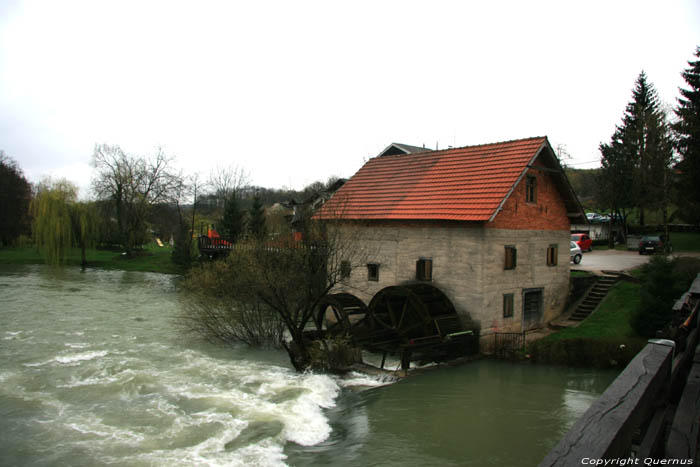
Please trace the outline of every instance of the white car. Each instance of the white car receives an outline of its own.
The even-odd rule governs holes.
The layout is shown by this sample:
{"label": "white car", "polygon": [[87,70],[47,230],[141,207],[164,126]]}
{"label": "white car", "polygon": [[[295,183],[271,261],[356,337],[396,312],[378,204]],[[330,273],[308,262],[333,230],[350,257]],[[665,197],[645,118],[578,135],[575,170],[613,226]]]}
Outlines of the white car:
{"label": "white car", "polygon": [[574,264],[578,264],[581,262],[582,256],[582,251],[581,249],[575,242],[571,241],[570,244],[570,256],[571,260]]}

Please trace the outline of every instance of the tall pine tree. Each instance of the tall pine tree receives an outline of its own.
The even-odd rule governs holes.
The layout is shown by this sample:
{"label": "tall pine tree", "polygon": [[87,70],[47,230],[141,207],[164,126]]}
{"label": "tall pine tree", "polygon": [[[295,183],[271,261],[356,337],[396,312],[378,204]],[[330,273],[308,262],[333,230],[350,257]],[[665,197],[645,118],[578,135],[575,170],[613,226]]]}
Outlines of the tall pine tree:
{"label": "tall pine tree", "polygon": [[259,196],[254,196],[252,205],[249,212],[248,231],[252,237],[260,240],[265,238],[267,232],[264,209]]}
{"label": "tall pine tree", "polygon": [[[636,182],[635,178],[636,166],[633,154],[627,151],[622,139],[622,130],[618,127],[612,137],[610,143],[601,143],[599,149],[601,153],[601,169],[597,181],[597,190],[596,197],[600,205],[610,208],[611,213],[622,219],[626,234],[627,219],[630,211],[636,204]],[[614,238],[610,236],[610,245],[613,246]]]}
{"label": "tall pine tree", "polygon": [[689,87],[688,89],[679,88],[681,96],[678,100],[678,104],[675,113],[678,119],[673,126],[675,137],[675,146],[681,159],[678,165],[679,171],[679,203],[685,219],[695,224],[700,224],[700,86],[700,47],[697,47],[695,53],[696,61],[688,61],[689,67],[681,74]]}
{"label": "tall pine tree", "polygon": [[245,223],[244,225],[243,213],[240,209],[236,194],[234,193],[227,199],[220,225],[220,232],[219,232],[224,239],[230,242],[235,242],[241,235],[244,231]]}
{"label": "tall pine tree", "polygon": [[[642,71],[636,81],[632,96],[632,101],[627,105],[621,124],[617,127],[610,144],[601,145],[602,167],[602,189],[607,192],[606,198],[623,204],[631,204],[638,209],[639,224],[645,226],[645,212],[665,207],[667,203],[667,174],[672,158],[668,126],[654,86],[647,81],[646,74]],[[623,196],[624,200],[619,200],[619,196]]]}

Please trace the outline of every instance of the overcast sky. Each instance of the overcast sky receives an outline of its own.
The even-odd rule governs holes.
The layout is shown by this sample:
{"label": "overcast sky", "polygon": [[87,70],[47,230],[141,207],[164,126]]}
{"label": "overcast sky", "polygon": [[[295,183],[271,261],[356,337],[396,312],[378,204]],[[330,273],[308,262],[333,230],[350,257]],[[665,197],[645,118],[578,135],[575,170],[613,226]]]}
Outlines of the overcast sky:
{"label": "overcast sky", "polygon": [[95,143],[117,144],[128,153],[150,155],[161,145],[187,173],[199,172],[206,177],[215,166],[243,166],[255,185],[298,188],[333,175],[347,177],[392,142],[443,148],[546,135],[554,147],[564,144],[575,167],[597,167],[599,142],[607,141],[621,118],[638,74],[644,69],[666,104],[674,106],[679,86],[685,85],[680,75],[700,43],[700,1],[676,1],[422,1],[188,1],[0,1],[0,148],[17,161],[32,182],[46,175],[68,178],[86,189],[92,173],[89,163]]}

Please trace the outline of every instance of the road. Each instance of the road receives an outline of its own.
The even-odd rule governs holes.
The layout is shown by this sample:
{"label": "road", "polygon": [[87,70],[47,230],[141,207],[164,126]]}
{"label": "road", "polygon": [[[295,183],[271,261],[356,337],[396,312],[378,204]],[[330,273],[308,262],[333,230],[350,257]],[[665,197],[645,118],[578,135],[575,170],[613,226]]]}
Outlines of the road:
{"label": "road", "polygon": [[[621,271],[628,270],[642,265],[648,262],[652,255],[639,255],[637,251],[602,250],[598,251],[594,250],[583,254],[583,259],[579,265],[571,264],[571,270],[576,269],[590,271],[600,271],[604,270]],[[698,256],[698,253],[684,253],[678,253],[679,256]]]}
{"label": "road", "polygon": [[594,250],[583,254],[583,259],[579,265],[571,265],[571,269],[576,269],[590,271],[597,271],[606,270],[621,271],[631,269],[642,265],[649,261],[652,255],[639,255],[637,251],[602,250],[598,251]]}

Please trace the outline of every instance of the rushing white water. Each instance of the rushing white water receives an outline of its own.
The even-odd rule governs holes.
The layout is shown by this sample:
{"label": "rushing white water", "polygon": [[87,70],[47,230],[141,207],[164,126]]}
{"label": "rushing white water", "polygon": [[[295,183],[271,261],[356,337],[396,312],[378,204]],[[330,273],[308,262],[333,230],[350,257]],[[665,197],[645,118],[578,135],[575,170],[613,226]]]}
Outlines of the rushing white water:
{"label": "rushing white water", "polygon": [[108,465],[188,466],[379,465],[510,465],[514,460],[540,459],[570,424],[587,408],[614,375],[483,362],[436,371],[395,384],[390,380],[354,373],[341,377],[293,372],[285,353],[216,346],[182,333],[177,327],[178,301],[174,278],[158,274],[70,269],[55,271],[40,266],[0,267],[0,465],[83,466]]}
{"label": "rushing white water", "polygon": [[0,276],[1,336],[0,405],[2,411],[0,451],[0,465],[19,463],[87,465],[104,464],[145,465],[285,465],[284,445],[291,442],[307,447],[325,441],[332,430],[323,410],[334,406],[341,387],[383,384],[357,374],[346,380],[315,374],[298,374],[289,369],[284,355],[274,352],[251,352],[208,345],[181,334],[173,323],[179,307],[172,277],[153,274],[72,270],[52,271],[40,266],[9,271]]}

